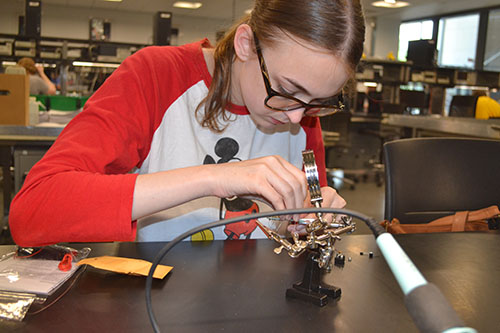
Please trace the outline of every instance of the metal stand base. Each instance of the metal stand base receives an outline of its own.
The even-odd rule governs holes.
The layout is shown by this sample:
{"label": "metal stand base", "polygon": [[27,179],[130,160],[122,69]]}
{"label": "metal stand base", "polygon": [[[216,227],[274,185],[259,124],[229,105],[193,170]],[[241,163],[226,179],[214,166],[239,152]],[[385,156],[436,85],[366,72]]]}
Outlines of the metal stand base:
{"label": "metal stand base", "polygon": [[316,252],[309,252],[307,260],[303,280],[300,282],[293,284],[292,288],[287,289],[286,293],[286,297],[300,299],[314,304],[322,307],[328,303],[328,297],[336,299],[341,296],[341,289],[337,287],[321,283],[321,270],[316,262],[317,254]]}

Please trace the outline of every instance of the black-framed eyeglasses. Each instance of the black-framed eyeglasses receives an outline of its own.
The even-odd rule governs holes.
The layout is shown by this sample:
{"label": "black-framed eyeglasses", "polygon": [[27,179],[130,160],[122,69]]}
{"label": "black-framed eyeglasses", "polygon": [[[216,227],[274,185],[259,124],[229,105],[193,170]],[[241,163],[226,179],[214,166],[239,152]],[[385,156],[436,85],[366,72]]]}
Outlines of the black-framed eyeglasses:
{"label": "black-framed eyeglasses", "polygon": [[304,114],[308,116],[313,116],[317,117],[324,116],[343,111],[344,107],[343,96],[342,92],[335,96],[320,100],[312,100],[319,103],[306,103],[295,97],[287,94],[278,92],[272,89],[266,65],[263,57],[258,39],[254,33],[254,40],[258,58],[265,86],[268,95],[264,101],[264,104],[271,109],[277,111],[290,111],[304,108],[305,110]]}

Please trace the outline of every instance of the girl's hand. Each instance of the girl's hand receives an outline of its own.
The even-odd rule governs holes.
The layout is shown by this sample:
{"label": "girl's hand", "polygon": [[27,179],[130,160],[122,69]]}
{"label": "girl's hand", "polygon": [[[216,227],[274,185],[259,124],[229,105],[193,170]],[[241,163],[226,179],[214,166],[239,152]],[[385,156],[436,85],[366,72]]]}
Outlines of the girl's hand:
{"label": "girl's hand", "polygon": [[[330,187],[322,187],[321,190],[323,200],[322,207],[327,208],[342,208],[346,206],[346,202],[336,191],[336,190]],[[305,225],[292,224],[288,226],[288,231],[292,233],[297,231],[301,235],[306,235]],[[329,222],[333,222],[333,214],[325,214],[323,217],[325,221]],[[312,207],[312,204],[310,203],[309,194],[304,202],[304,207]],[[302,218],[316,218],[316,214],[303,215]]]}
{"label": "girl's hand", "polygon": [[36,68],[40,76],[41,76],[45,75],[44,70],[44,69],[43,65],[39,64],[36,64]]}
{"label": "girl's hand", "polygon": [[[148,174],[142,174],[137,176],[134,192],[132,212],[131,216],[133,220],[200,198],[208,196],[217,196],[221,198],[230,198],[234,196],[248,197],[266,202],[276,210],[294,209],[302,208],[307,194],[307,184],[305,173],[279,156],[267,156],[250,160],[217,164],[207,164]],[[289,216],[288,220],[293,217]]]}
{"label": "girl's hand", "polygon": [[214,182],[213,194],[219,197],[225,198],[235,196],[257,196],[268,202],[276,210],[295,209],[303,207],[305,199],[307,195],[307,183],[305,175],[302,171],[291,164],[280,156],[268,156],[260,158],[237,162],[233,162],[214,165],[212,174]]}

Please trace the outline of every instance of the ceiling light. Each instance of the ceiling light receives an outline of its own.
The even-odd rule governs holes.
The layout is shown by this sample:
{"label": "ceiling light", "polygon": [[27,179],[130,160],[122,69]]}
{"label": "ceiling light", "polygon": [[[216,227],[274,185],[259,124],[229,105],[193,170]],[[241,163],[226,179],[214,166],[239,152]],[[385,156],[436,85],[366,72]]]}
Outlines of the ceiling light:
{"label": "ceiling light", "polygon": [[103,1],[112,2],[121,2],[124,0],[105,0]]}
{"label": "ceiling light", "polygon": [[410,5],[409,3],[404,1],[385,0],[383,1],[377,1],[372,3],[372,6],[378,7],[391,8],[398,8],[405,7]]}
{"label": "ceiling light", "polygon": [[172,5],[177,8],[193,9],[197,9],[201,7],[203,3],[199,2],[193,2],[181,1],[177,1]]}

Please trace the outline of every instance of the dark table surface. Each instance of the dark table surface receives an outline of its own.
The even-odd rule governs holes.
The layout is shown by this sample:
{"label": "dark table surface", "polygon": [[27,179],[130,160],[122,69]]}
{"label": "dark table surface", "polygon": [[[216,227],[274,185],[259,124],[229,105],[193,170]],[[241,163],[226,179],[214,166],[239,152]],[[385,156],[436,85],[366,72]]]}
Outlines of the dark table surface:
{"label": "dark table surface", "polygon": [[[416,332],[417,330],[405,308],[403,294],[378,249],[372,236],[352,234],[343,237],[335,246],[348,258],[343,268],[335,267],[323,280],[342,289],[342,297],[337,301],[330,301],[324,308],[284,297],[286,289],[302,278],[306,256],[293,259],[286,254],[274,255],[275,242],[267,240],[197,242],[184,242],[175,247],[161,262],[175,267],[164,280],[154,280],[152,294],[153,306],[160,328],[170,332],[305,332],[317,331],[358,332]],[[481,233],[440,234],[402,235],[395,237],[426,278],[438,286],[467,325],[481,332],[500,332],[500,235]],[[152,331],[145,305],[145,277],[128,276],[88,267],[65,296],[39,314],[28,314],[22,322],[0,321],[0,331],[39,332],[139,332]],[[75,249],[88,245],[92,248],[91,256],[110,255],[152,260],[164,244],[160,243],[101,243],[97,244],[71,244]],[[1,246],[0,252],[8,252],[13,247]],[[371,251],[375,254],[372,259],[366,254]]]}

